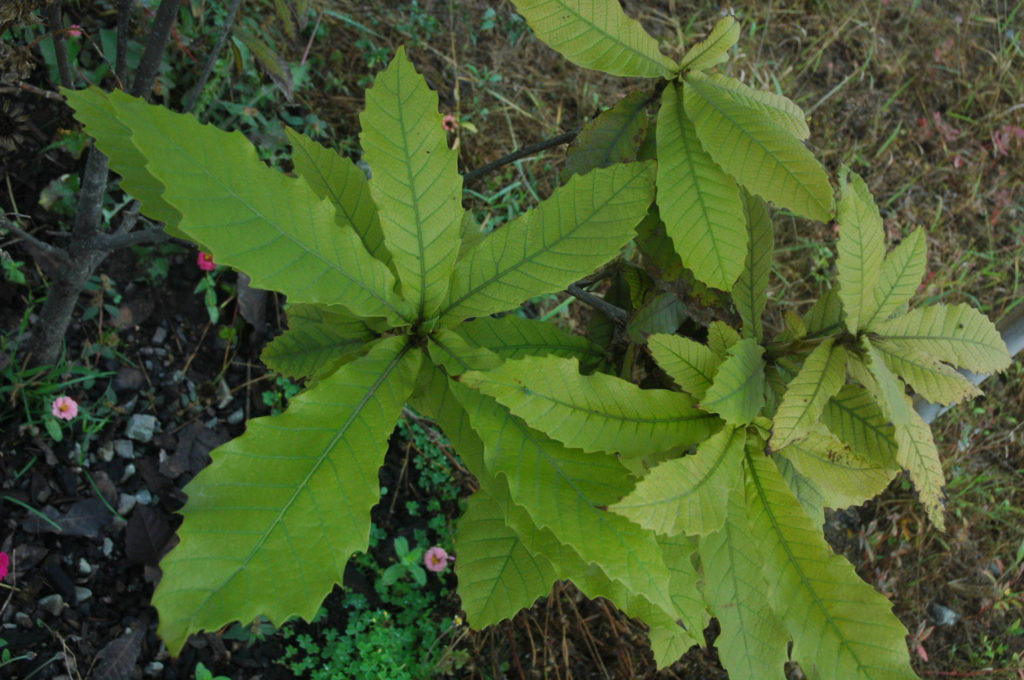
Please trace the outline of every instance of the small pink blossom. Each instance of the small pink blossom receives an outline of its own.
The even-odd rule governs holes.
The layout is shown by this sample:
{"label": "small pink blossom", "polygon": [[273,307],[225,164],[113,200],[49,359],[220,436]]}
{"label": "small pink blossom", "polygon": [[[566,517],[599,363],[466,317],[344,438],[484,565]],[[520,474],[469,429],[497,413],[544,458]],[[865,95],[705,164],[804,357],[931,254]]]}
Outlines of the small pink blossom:
{"label": "small pink blossom", "polygon": [[83,34],[83,30],[81,26],[77,24],[72,24],[67,31],[68,35],[75,38],[81,37]]}
{"label": "small pink blossom", "polygon": [[445,570],[450,562],[454,561],[454,557],[448,555],[446,551],[439,546],[435,546],[428,549],[424,556],[424,562],[425,566],[429,571],[436,572],[440,572]]}
{"label": "small pink blossom", "polygon": [[65,396],[60,396],[51,403],[52,414],[59,419],[67,420],[69,421],[76,417],[78,413],[78,405],[71,397]]}
{"label": "small pink blossom", "polygon": [[0,551],[0,582],[6,577],[8,573],[9,563],[10,562],[8,554],[5,552]]}
{"label": "small pink blossom", "polygon": [[213,271],[217,266],[214,261],[212,254],[200,251],[197,257],[197,266],[203,271]]}
{"label": "small pink blossom", "polygon": [[442,125],[445,130],[449,132],[453,132],[458,129],[459,126],[457,121],[452,114],[444,114],[442,121]]}

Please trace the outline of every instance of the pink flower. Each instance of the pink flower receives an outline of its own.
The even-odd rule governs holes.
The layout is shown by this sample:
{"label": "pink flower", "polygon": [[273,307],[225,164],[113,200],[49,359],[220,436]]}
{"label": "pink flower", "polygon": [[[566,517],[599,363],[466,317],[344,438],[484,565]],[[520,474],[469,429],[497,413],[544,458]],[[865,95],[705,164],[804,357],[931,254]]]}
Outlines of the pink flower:
{"label": "pink flower", "polygon": [[212,255],[206,252],[200,251],[197,257],[197,266],[203,271],[213,271],[217,266],[214,261]]}
{"label": "pink flower", "polygon": [[76,417],[78,413],[78,404],[71,398],[67,396],[61,396],[54,400],[51,406],[52,414],[59,419],[67,420],[69,421]]}
{"label": "pink flower", "polygon": [[449,132],[453,132],[458,129],[459,125],[455,118],[452,114],[445,114],[442,121],[442,125],[445,130]]}
{"label": "pink flower", "polygon": [[0,552],[0,582],[4,579],[8,573],[9,561],[9,555],[5,552]]}
{"label": "pink flower", "polygon": [[439,546],[435,546],[428,549],[424,556],[425,567],[430,571],[435,572],[440,572],[445,570],[450,562],[454,561],[454,557],[448,555],[446,551]]}
{"label": "pink flower", "polygon": [[68,35],[75,38],[81,37],[83,34],[83,30],[81,26],[77,24],[72,24],[67,31]]}

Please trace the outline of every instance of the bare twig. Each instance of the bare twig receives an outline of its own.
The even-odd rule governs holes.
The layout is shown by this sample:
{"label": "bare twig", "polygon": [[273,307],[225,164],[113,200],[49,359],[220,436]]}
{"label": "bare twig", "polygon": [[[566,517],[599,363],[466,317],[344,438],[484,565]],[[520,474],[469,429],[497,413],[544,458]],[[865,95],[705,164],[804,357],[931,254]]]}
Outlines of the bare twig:
{"label": "bare twig", "polygon": [[629,316],[628,312],[583,289],[578,284],[572,284],[566,289],[569,293],[581,301],[590,306],[603,313],[610,318],[617,324],[624,327],[628,322]]}
{"label": "bare twig", "polygon": [[65,97],[59,93],[43,89],[33,85],[16,80],[14,86],[6,87],[0,87],[0,93],[16,93],[20,91],[28,92],[45,98],[54,101],[62,102],[67,101]]}
{"label": "bare twig", "polygon": [[130,25],[132,0],[119,0],[118,5],[118,19],[116,41],[115,76],[123,88],[127,78],[127,61],[128,39]]}
{"label": "bare twig", "polygon": [[73,87],[73,77],[69,62],[65,37],[63,29],[62,3],[56,2],[47,7],[49,27],[54,45],[60,79],[63,86],[69,89]]}
{"label": "bare twig", "polygon": [[578,127],[573,130],[560,134],[546,140],[519,149],[503,157],[489,163],[477,169],[464,173],[463,178],[464,184],[475,180],[503,166],[552,147],[571,142],[583,128]]}
{"label": "bare twig", "polygon": [[132,232],[111,234],[99,233],[95,234],[85,245],[90,248],[101,249],[112,251],[124,247],[162,243],[171,239],[159,226]]}
{"label": "bare twig", "polygon": [[233,0],[223,24],[222,28],[213,49],[209,55],[202,72],[196,84],[189,93],[184,104],[183,111],[187,113],[193,110],[208,80],[233,27],[235,17],[243,0]]}
{"label": "bare twig", "polygon": [[33,247],[59,260],[62,265],[66,265],[69,260],[67,253],[62,249],[51,245],[38,239],[31,234],[22,229],[14,223],[0,215],[0,227],[8,230]]}
{"label": "bare twig", "polygon": [[157,10],[142,58],[138,68],[131,92],[132,95],[148,99],[155,83],[180,5],[182,0],[163,0]]}

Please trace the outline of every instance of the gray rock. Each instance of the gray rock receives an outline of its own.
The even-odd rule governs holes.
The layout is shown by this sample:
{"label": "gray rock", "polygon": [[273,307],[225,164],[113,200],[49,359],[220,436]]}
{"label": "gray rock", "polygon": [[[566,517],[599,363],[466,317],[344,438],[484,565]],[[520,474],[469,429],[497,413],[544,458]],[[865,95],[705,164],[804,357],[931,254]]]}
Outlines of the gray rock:
{"label": "gray rock", "polygon": [[93,569],[91,564],[84,558],[80,558],[78,565],[78,570],[80,574],[85,575],[92,573]]}
{"label": "gray rock", "polygon": [[147,488],[143,488],[135,495],[137,502],[144,505],[148,505],[153,502],[153,498],[151,493]]}
{"label": "gray rock", "polygon": [[118,514],[122,515],[126,515],[131,512],[134,508],[138,501],[137,497],[135,495],[123,493],[119,499],[117,510]]}
{"label": "gray rock", "polygon": [[167,329],[163,326],[159,326],[156,330],[153,335],[151,341],[153,345],[162,345],[167,337]]}
{"label": "gray rock", "polygon": [[101,460],[108,463],[112,461],[115,453],[113,442],[106,442],[98,448],[97,454]]}
{"label": "gray rock", "polygon": [[227,423],[232,424],[237,424],[243,421],[245,416],[244,409],[240,408],[230,414],[227,418]]}
{"label": "gray rock", "polygon": [[164,664],[158,661],[152,661],[146,665],[143,672],[145,676],[149,677],[158,678],[163,674]]}
{"label": "gray rock", "polygon": [[114,545],[112,540],[108,536],[103,540],[102,552],[104,556],[109,557],[112,553]]}
{"label": "gray rock", "polygon": [[39,607],[55,616],[59,616],[63,610],[64,606],[64,600],[60,594],[53,594],[39,599]]}
{"label": "gray rock", "polygon": [[125,436],[136,441],[145,443],[151,441],[158,424],[155,416],[143,414],[133,414],[125,430]]}
{"label": "gray rock", "polygon": [[[114,451],[118,457],[128,460],[132,460],[134,457],[134,446],[131,440],[125,439],[114,440],[113,445]],[[150,439],[152,436],[152,432],[150,432]]]}
{"label": "gray rock", "polygon": [[132,477],[136,473],[136,469],[133,463],[129,463],[129,464],[125,466],[125,469],[121,478],[118,482],[122,484]]}
{"label": "gray rock", "polygon": [[88,600],[93,596],[93,592],[88,588],[81,586],[75,586],[76,604],[84,602]]}
{"label": "gray rock", "polygon": [[26,629],[30,629],[34,627],[34,624],[32,618],[24,612],[19,611],[15,613],[14,618],[15,623],[19,626]]}
{"label": "gray rock", "polygon": [[933,602],[928,605],[927,610],[929,614],[938,626],[952,626],[961,618],[961,614],[937,602]]}

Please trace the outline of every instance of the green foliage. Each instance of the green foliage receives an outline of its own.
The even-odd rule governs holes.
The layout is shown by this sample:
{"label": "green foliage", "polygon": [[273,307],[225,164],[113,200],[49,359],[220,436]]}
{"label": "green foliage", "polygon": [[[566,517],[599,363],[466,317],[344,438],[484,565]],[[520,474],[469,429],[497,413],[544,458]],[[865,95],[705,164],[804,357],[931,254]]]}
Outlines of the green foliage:
{"label": "green foliage", "polygon": [[[908,308],[927,261],[919,231],[886,256],[881,217],[864,180],[843,170],[837,213],[829,179],[808,148],[805,115],[792,101],[709,71],[726,60],[740,29],[729,17],[677,64],[612,0],[516,0],[516,6],[540,38],[580,65],[622,75],[664,79],[650,96],[633,95],[585,129],[563,185],[537,207],[485,235],[463,209],[455,155],[446,145],[435,96],[400,50],[368,93],[360,140],[372,173],[367,181],[352,163],[292,133],[296,178],[268,169],[244,139],[116,93],[73,92],[68,99],[148,214],[203,245],[217,261],[249,273],[254,284],[289,295],[289,330],[266,348],[265,361],[283,374],[310,382],[282,414],[252,421],[244,435],[212,452],[214,463],[189,484],[180,544],[163,559],[164,576],[154,596],[162,636],[173,654],[197,631],[263,615],[273,622],[312,616],[351,558],[371,542],[370,508],[381,499],[377,474],[388,436],[406,403],[439,424],[481,486],[469,503],[455,543],[462,603],[473,625],[496,623],[548,592],[553,579],[572,579],[587,595],[604,596],[650,625],[654,657],[664,666],[697,641],[710,615],[723,624],[722,660],[743,677],[782,677],[787,645],[810,678],[912,678],[903,628],[884,599],[829,550],[819,531],[824,509],[864,502],[905,469],[933,523],[942,526],[942,469],[930,431],[911,406],[906,387],[948,403],[976,393],[955,370],[1002,371],[1011,360],[993,324],[967,305]],[[788,311],[785,330],[773,337],[763,320],[773,255],[772,216],[761,198],[805,217],[839,222],[836,286],[803,315]],[[615,265],[609,299],[626,308],[625,333],[592,331],[593,343],[537,322],[500,316],[532,298],[560,291],[618,258],[640,226],[640,249],[666,274],[660,282],[640,267]],[[346,643],[371,647],[343,654],[346,671],[361,677],[383,673],[376,651],[397,630],[372,613],[352,617]],[[419,582],[414,546],[395,544],[400,560],[385,570],[384,585]],[[711,317],[690,312],[698,304],[712,309]],[[675,335],[684,321],[692,337]]]}

